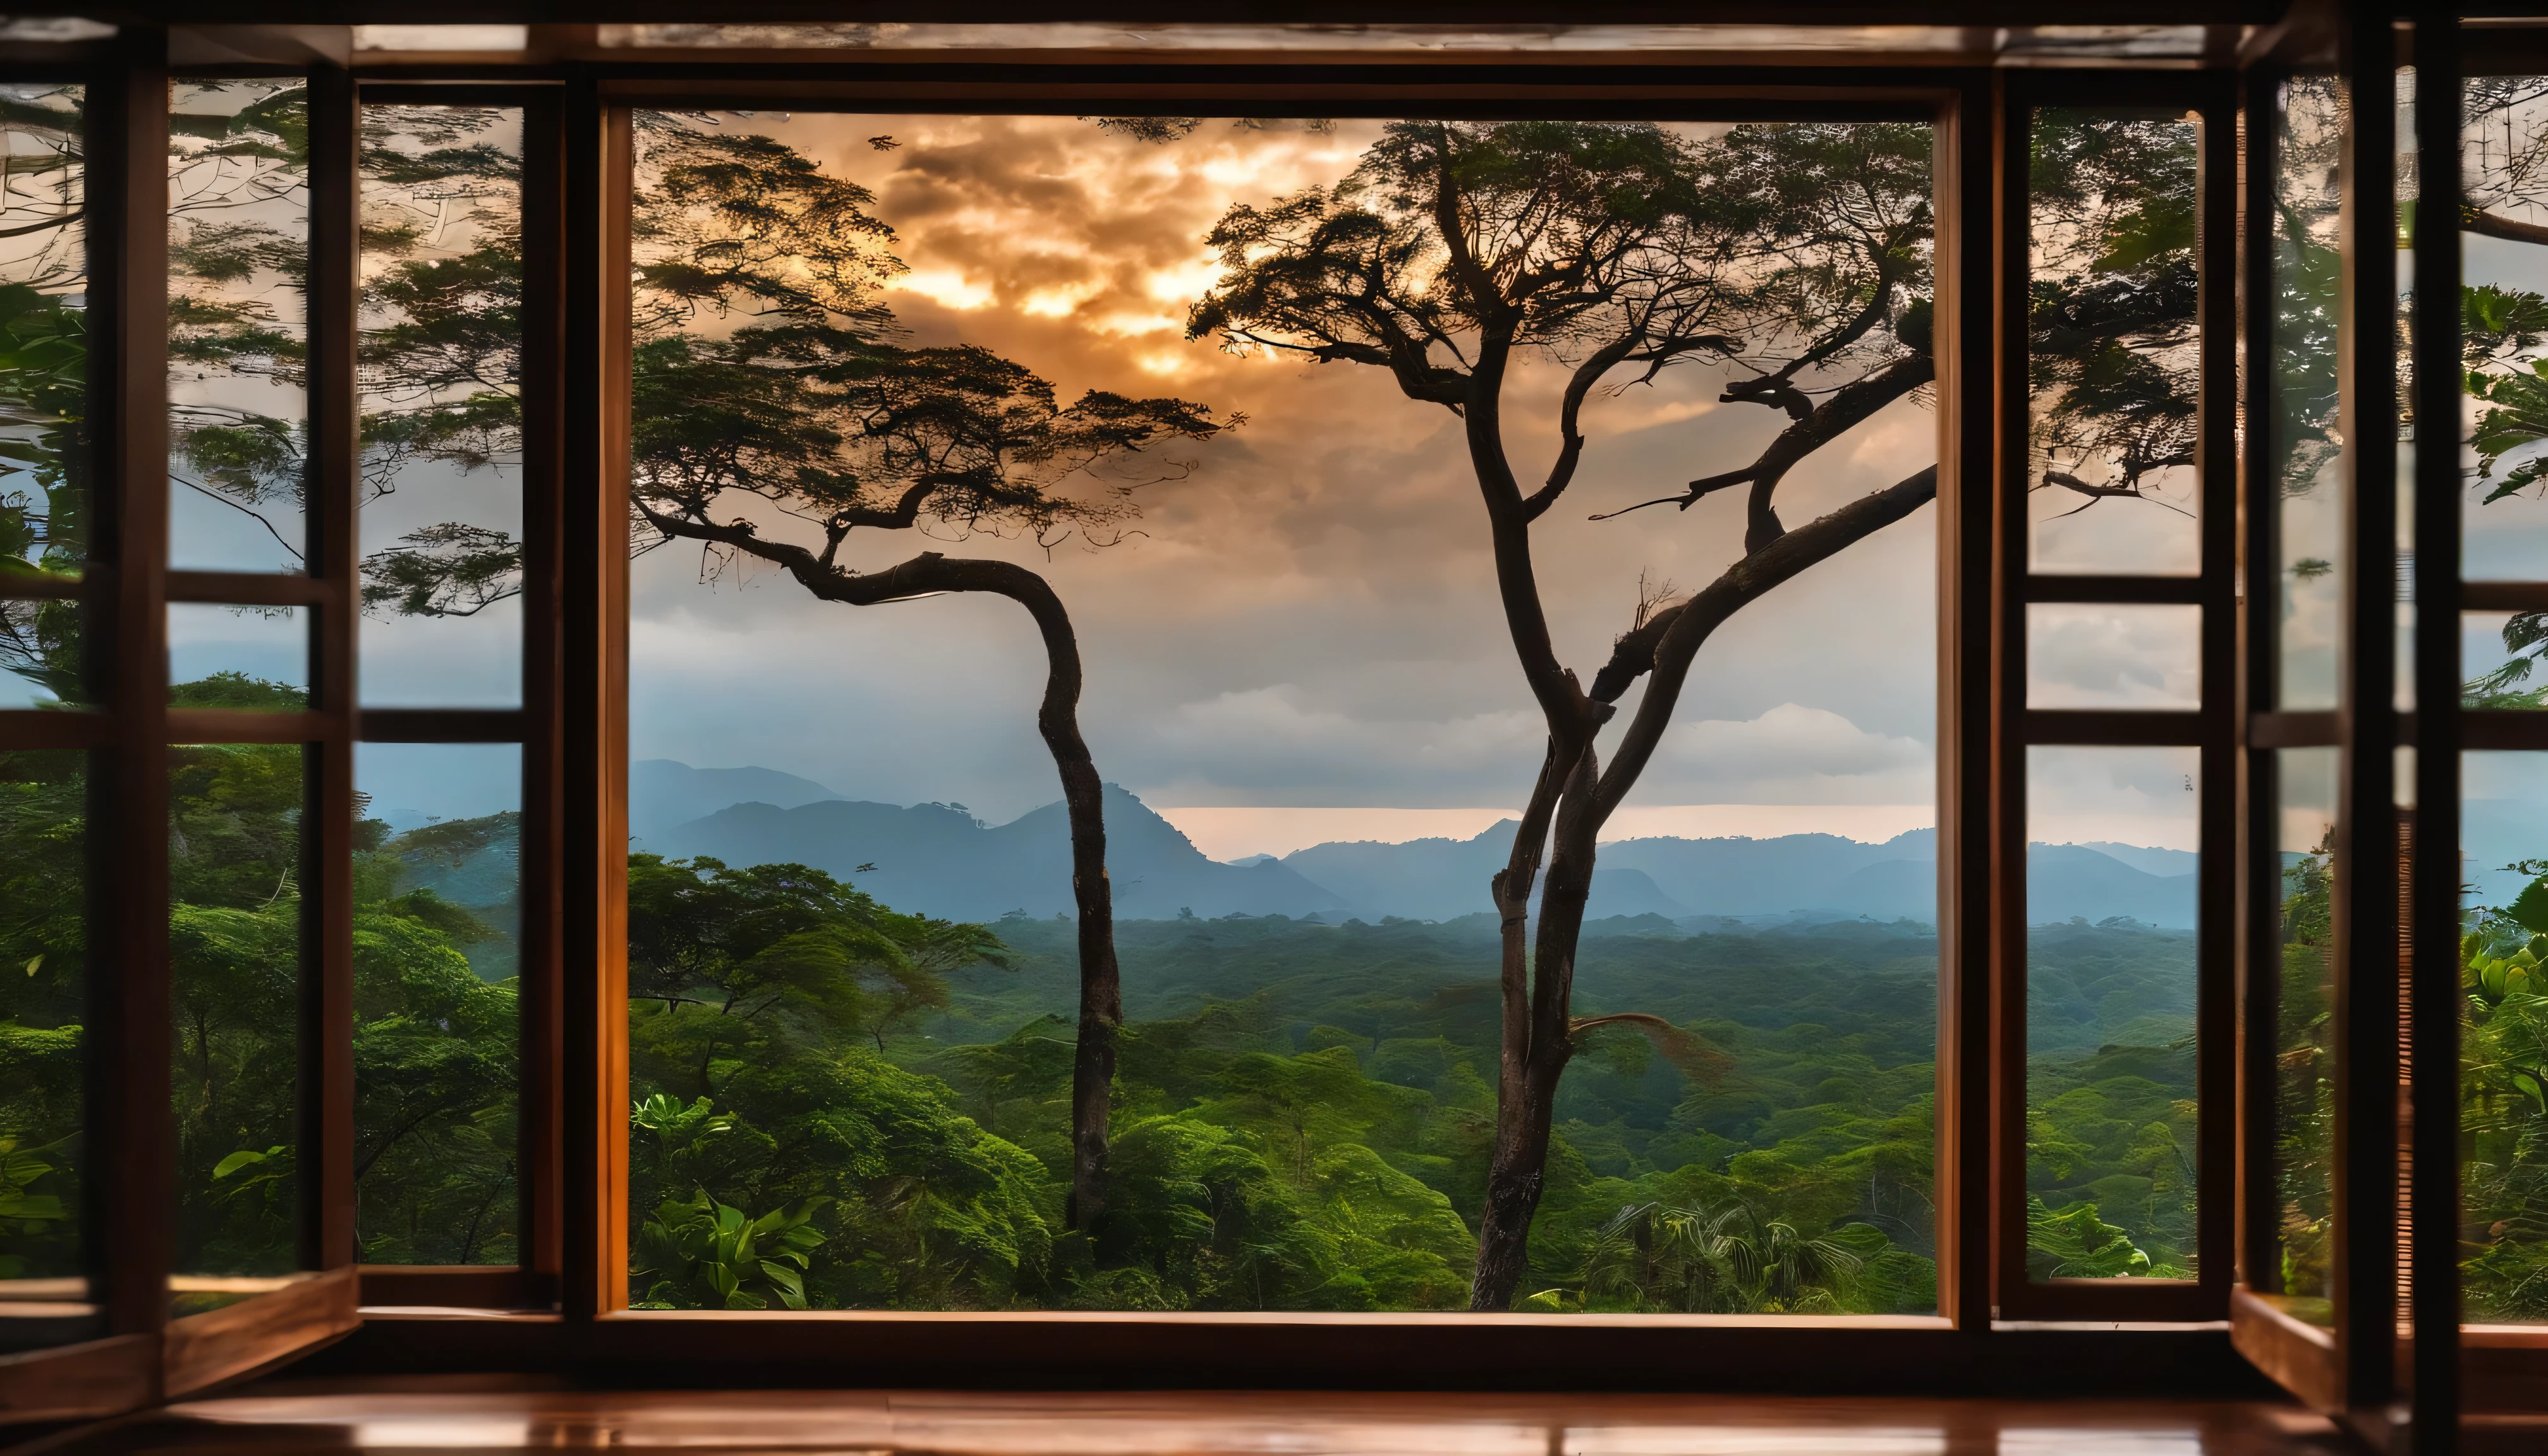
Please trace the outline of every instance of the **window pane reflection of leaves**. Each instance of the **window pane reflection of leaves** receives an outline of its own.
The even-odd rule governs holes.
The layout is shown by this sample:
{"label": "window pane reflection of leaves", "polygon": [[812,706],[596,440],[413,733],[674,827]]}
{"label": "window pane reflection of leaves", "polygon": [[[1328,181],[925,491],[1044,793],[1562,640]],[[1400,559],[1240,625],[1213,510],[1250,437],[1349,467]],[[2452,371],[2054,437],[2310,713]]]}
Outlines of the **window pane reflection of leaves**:
{"label": "window pane reflection of leaves", "polygon": [[[81,577],[90,548],[93,506],[91,454],[80,421],[86,416],[86,248],[82,89],[74,86],[1,84],[0,153],[5,153],[9,187],[0,193],[0,589],[60,584]],[[0,596],[0,709],[83,702],[80,602],[59,597]]]}
{"label": "window pane reflection of leaves", "polygon": [[[205,1312],[249,1296],[297,1267],[299,1003],[303,949],[302,857],[306,752],[300,745],[202,745],[169,750],[172,1079],[177,1153],[173,1305],[178,1316]],[[267,706],[282,705],[296,694],[267,684]],[[230,682],[224,693],[245,697],[251,687]]]}
{"label": "window pane reflection of leaves", "polygon": [[169,241],[170,565],[174,568],[296,573],[304,570],[304,508],[308,463],[306,292],[309,279],[307,86],[297,79],[184,81],[170,88]]}
{"label": "window pane reflection of leaves", "polygon": [[2320,711],[2335,707],[2342,538],[2341,441],[2336,379],[2338,306],[2340,295],[2337,154],[2346,105],[2341,83],[2330,76],[2296,76],[2283,85],[2278,113],[2272,257],[2274,301],[2270,356],[2272,411],[2264,426],[2275,503],[2273,521],[2279,608],[2277,708]]}
{"label": "window pane reflection of leaves", "polygon": [[101,1330],[89,1290],[81,1233],[82,1172],[88,1156],[84,1092],[88,984],[87,768],[83,755],[71,752],[0,752],[0,1352],[94,1337]]}
{"label": "window pane reflection of leaves", "polygon": [[2474,1322],[2548,1322],[2548,754],[2488,752],[2464,756],[2463,873],[2466,884],[2462,953],[2463,1016],[2463,1285],[2466,1319]]}
{"label": "window pane reflection of leaves", "polygon": [[2045,108],[2033,113],[2031,188],[2034,205],[2028,308],[2032,412],[2028,489],[2032,569],[2041,572],[2191,574],[2200,566],[2196,459],[2200,370],[2197,322],[2198,125],[2183,114]]}
{"label": "window pane reflection of leaves", "polygon": [[512,706],[520,701],[521,642],[520,183],[521,114],[516,109],[371,105],[363,109],[362,494],[362,690],[365,703],[378,706]]}

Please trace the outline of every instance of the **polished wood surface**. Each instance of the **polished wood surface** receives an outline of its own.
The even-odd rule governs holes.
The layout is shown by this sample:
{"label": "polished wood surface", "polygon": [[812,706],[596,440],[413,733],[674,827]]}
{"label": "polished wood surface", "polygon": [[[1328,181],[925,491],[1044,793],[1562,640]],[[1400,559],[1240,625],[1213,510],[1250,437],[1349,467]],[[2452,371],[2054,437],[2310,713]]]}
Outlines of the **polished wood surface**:
{"label": "polished wood surface", "polygon": [[357,1313],[358,1281],[354,1267],[342,1264],[334,1269],[294,1277],[281,1288],[216,1310],[171,1320],[166,1327],[160,1375],[161,1389],[170,1397],[189,1395],[248,1376],[304,1354],[353,1330],[361,1322]]}
{"label": "polished wood surface", "polygon": [[240,1395],[185,1404],[50,1449],[90,1452],[675,1448],[699,1452],[906,1452],[1116,1456],[1208,1452],[1386,1456],[1459,1452],[1466,1456],[1737,1456],[1845,1452],[1857,1456],[2260,1456],[2346,1450],[2328,1421],[2296,1406],[2264,1403],[2067,1403],[1738,1397],[1470,1396],[1356,1394],[973,1394],[943,1392],[589,1392],[412,1388]]}
{"label": "polished wood surface", "polygon": [[2282,1307],[2279,1296],[2259,1295],[2240,1287],[2231,1293],[2231,1340],[2237,1352],[2312,1409],[2330,1412],[2341,1406],[2333,1332],[2296,1318]]}

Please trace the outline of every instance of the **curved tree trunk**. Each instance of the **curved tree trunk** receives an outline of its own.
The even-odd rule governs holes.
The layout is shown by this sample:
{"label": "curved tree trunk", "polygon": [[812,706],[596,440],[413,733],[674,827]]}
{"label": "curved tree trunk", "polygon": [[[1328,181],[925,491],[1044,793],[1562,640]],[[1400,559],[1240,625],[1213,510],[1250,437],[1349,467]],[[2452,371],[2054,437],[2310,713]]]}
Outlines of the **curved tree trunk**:
{"label": "curved tree trunk", "polygon": [[1068,1228],[1088,1230],[1106,1206],[1112,1084],[1123,1013],[1103,817],[1103,783],[1077,723],[1076,710],[1084,679],[1075,631],[1059,597],[1040,575],[1013,564],[925,553],[873,574],[846,575],[802,547],[761,539],[745,521],[725,525],[658,512],[640,502],[641,512],[665,534],[727,546],[780,566],[818,598],[868,606],[937,593],[978,592],[1002,595],[1021,604],[1035,621],[1045,644],[1048,672],[1037,723],[1060,777],[1070,834],[1080,974],[1080,996],[1071,1104],[1071,1186],[1064,1210]]}
{"label": "curved tree trunk", "polygon": [[[1572,982],[1601,827],[1640,776],[1674,712],[1695,654],[1719,624],[1772,590],[1912,511],[1936,497],[1935,467],[1755,547],[1704,591],[1622,637],[1587,696],[1606,709],[1640,677],[1653,676],[1605,774],[1588,743],[1561,784],[1554,780],[1555,744],[1526,811],[1507,869],[1495,878],[1497,901],[1503,918],[1503,1051],[1499,1088],[1498,1127],[1472,1290],[1473,1312],[1508,1311],[1527,1269],[1527,1233],[1542,1193],[1555,1097],[1573,1048]],[[1529,892],[1527,868],[1535,868],[1546,843],[1549,873],[1532,954],[1526,966],[1519,951]]]}
{"label": "curved tree trunk", "polygon": [[[1592,784],[1590,748],[1577,755],[1572,774],[1559,771],[1560,746],[1553,743],[1516,837],[1508,867],[1494,882],[1502,919],[1503,1011],[1497,1127],[1472,1286],[1472,1312],[1508,1311],[1527,1267],[1527,1234],[1542,1193],[1556,1088],[1573,1047],[1568,1026],[1574,944],[1580,931],[1584,899],[1570,888],[1579,878],[1589,885],[1591,863],[1552,858],[1539,921],[1536,956],[1527,949],[1527,913],[1532,877],[1554,819],[1562,823]],[[1549,972],[1562,963],[1562,978]]]}

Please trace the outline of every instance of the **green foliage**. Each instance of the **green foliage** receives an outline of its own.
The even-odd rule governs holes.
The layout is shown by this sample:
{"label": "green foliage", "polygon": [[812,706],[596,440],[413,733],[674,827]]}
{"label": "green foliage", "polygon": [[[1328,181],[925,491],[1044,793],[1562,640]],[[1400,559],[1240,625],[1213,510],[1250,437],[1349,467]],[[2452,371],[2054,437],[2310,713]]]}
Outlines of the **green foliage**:
{"label": "green foliage", "polygon": [[[297,1045],[303,908],[298,885],[304,777],[299,747],[239,745],[172,750],[170,821],[173,1090],[179,1270],[204,1274],[276,1274],[297,1265]],[[374,823],[359,838],[353,934],[357,1228],[368,1262],[510,1262],[519,1030],[513,985],[481,977],[461,953],[504,938],[480,916],[500,907],[463,905],[400,878],[413,872],[402,841]],[[80,1272],[75,1220],[44,1211],[77,1206],[81,1124],[86,879],[84,787],[77,754],[0,754],[0,1259],[30,1278]],[[175,688],[178,703],[255,707],[298,706],[298,691],[227,674]],[[514,831],[510,823],[434,826],[435,847],[501,841]]]}
{"label": "green foliage", "polygon": [[2342,269],[2337,239],[2337,195],[2333,186],[2343,103],[2334,80],[2301,75],[2285,83],[2277,139],[2277,186],[2272,215],[2273,318],[2269,362],[2273,407],[2265,444],[2272,477],[2282,497],[2307,497],[2319,489],[2340,452],[2337,367]]}
{"label": "green foliage", "polygon": [[[828,875],[791,864],[733,869],[718,863],[634,856],[630,867],[630,1039],[639,1151],[632,1208],[659,1211],[636,1234],[652,1280],[649,1298],[686,1308],[769,1294],[746,1278],[730,1292],[714,1275],[678,1273],[701,1263],[700,1240],[729,1234],[727,1216],[697,1204],[797,1210],[799,1282],[772,1287],[820,1308],[888,1304],[919,1308],[1004,1304],[1044,1277],[1052,1246],[1041,1164],[954,1110],[938,1083],[887,1062],[874,1051],[910,1016],[944,1000],[947,969],[1006,957],[984,929],[895,914]],[[817,1242],[842,1254],[813,1258]]]}
{"label": "green foliage", "polygon": [[2065,514],[2085,510],[2107,497],[2139,496],[2159,473],[2194,464],[2199,373],[2195,321],[2198,277],[2196,129],[2178,117],[2137,117],[2046,107],[2034,113],[2031,177],[2036,263],[2029,280],[2029,351],[2035,409],[2030,490],[2065,489],[2085,499]]}
{"label": "green foliage", "polygon": [[308,693],[300,688],[251,677],[237,671],[222,671],[192,682],[171,685],[170,706],[189,708],[216,708],[258,711],[298,711],[308,708]]}
{"label": "green foliage", "polygon": [[[1198,1309],[1463,1309],[1493,1121],[1495,933],[1487,921],[1325,928],[1272,918],[1123,923],[1118,934],[1135,1020],[1123,1041],[1110,1211],[1086,1254],[1060,1248],[1051,1303]],[[1650,1004],[1702,1035],[1729,1061],[1721,1083],[1694,1082],[1624,1031],[1615,1035],[1634,1054],[1586,1056],[1569,1079],[1532,1253],[1540,1307],[1583,1308],[1586,1261],[1624,1207],[1707,1208],[1767,1256],[1722,1290],[1722,1309],[1934,1309],[1930,1028],[1934,1025],[1935,948],[1924,932],[1843,926],[1816,935],[1686,938],[1660,920],[1650,934],[1599,934],[1589,942],[1578,986],[1590,1005]],[[943,1075],[967,1112],[1041,1156],[1056,1180],[1067,1164],[1060,1134],[1070,1064],[1066,1023],[1031,1013],[1069,1005],[1070,927],[1019,920],[1001,928],[1019,955],[1015,976],[957,975],[948,1009],[926,1025],[938,1042],[897,1041],[889,1049]],[[1591,1307],[1630,1308],[1616,1289]]]}
{"label": "green foliage", "polygon": [[2471,1320],[2533,1320],[2548,1317],[2548,878],[2534,878],[2506,908],[2478,908],[2462,944],[2463,1025],[2462,1131],[2465,1224],[2472,1231],[2462,1275]]}
{"label": "green foliage", "polygon": [[[0,580],[77,577],[90,545],[94,471],[86,447],[85,245],[78,223],[84,212],[79,88],[13,87],[7,110],[9,194],[0,201],[0,224],[13,240],[7,282],[0,282]],[[0,671],[61,702],[85,701],[77,601],[37,592],[0,599]]]}
{"label": "green foliage", "polygon": [[775,1210],[757,1219],[700,1191],[690,1201],[663,1203],[640,1228],[632,1275],[648,1284],[646,1298],[635,1307],[658,1309],[694,1308],[764,1310],[774,1304],[793,1311],[807,1309],[802,1277],[824,1235],[809,1226],[824,1198],[809,1199],[792,1210]]}
{"label": "green foliage", "polygon": [[48,1158],[59,1151],[55,1146],[22,1148],[14,1138],[0,1138],[0,1279],[22,1278],[28,1271],[30,1261],[23,1249],[42,1245],[71,1218],[71,1212],[57,1194],[31,1192],[31,1186],[63,1170]]}
{"label": "green foliage", "polygon": [[66,1215],[78,1207],[83,1092],[83,1028],[87,1003],[83,756],[71,753],[0,752],[0,1277],[64,1277],[83,1272],[75,1220]]}
{"label": "green foliage", "polygon": [[1386,366],[1409,398],[1458,406],[1473,366],[1492,372],[1507,350],[1641,366],[1647,378],[1682,361],[1741,358],[1760,372],[1730,384],[1725,397],[1800,409],[1789,379],[1853,362],[1872,371],[1925,344],[1931,181],[1929,129],[1902,125],[1744,125],[1705,141],[1652,125],[1540,122],[1392,124],[1342,182],[1228,210],[1206,240],[1220,255],[1224,277],[1188,314],[1188,337],[1220,337],[1232,351],[1278,351],[1317,361]]}
{"label": "green foliage", "polygon": [[2040,1198],[2030,1198],[2028,1205],[2028,1268],[2030,1279],[2072,1278],[2112,1278],[2155,1274],[2150,1257],[2134,1244],[2126,1229],[2103,1222],[2094,1203],[2076,1203],[2058,1211],[2048,1210]]}
{"label": "green foliage", "polygon": [[1522,1301],[1525,1308],[1652,1313],[1832,1313],[1840,1311],[1866,1261],[1852,1243],[1885,1241],[1865,1225],[1852,1226],[1858,1238],[1807,1237],[1783,1220],[1766,1220],[1740,1203],[1713,1215],[1694,1209],[1648,1203],[1626,1207],[1602,1226],[1589,1248],[1576,1288],[1545,1291]]}

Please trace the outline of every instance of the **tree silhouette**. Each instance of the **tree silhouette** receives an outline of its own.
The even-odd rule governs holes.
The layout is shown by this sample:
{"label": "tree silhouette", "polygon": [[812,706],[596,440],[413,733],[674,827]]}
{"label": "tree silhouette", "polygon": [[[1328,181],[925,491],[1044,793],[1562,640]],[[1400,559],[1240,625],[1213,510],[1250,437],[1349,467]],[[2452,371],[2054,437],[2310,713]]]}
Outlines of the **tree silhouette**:
{"label": "tree silhouette", "polygon": [[1083,674],[1077,635],[1062,601],[1041,575],[1013,563],[925,551],[881,571],[852,571],[839,557],[852,532],[927,530],[940,538],[1023,533],[1049,549],[1075,533],[1096,546],[1117,540],[1138,486],[1181,476],[1188,467],[1148,459],[1146,448],[1175,439],[1207,439],[1228,425],[1199,404],[1090,391],[1065,406],[1048,381],[982,348],[901,346],[878,287],[901,267],[865,188],[826,174],[781,142],[664,122],[649,132],[643,163],[651,179],[638,199],[632,507],[658,539],[700,542],[711,570],[738,556],[775,565],[820,599],[866,606],[946,592],[988,592],[1018,602],[1036,623],[1047,656],[1038,726],[1059,774],[1070,828],[1081,974],[1067,1225],[1088,1229],[1104,1211],[1109,1108],[1122,1011],[1099,774],[1076,721]]}
{"label": "tree silhouette", "polygon": [[[1509,1309],[1524,1271],[1560,1079],[1588,1025],[1571,1015],[1575,963],[1599,834],[1659,747],[1699,647],[1733,613],[1935,498],[1934,467],[1791,529],[1779,518],[1777,491],[1800,462],[1932,384],[1930,133],[1914,125],[1741,126],[1705,142],[1650,126],[1548,122],[1393,124],[1342,184],[1228,212],[1211,235],[1226,272],[1189,318],[1191,336],[1219,335],[1230,348],[1386,368],[1409,398],[1442,405],[1458,416],[1491,530],[1502,614],[1548,740],[1507,864],[1489,887],[1502,924],[1502,1028],[1495,1141],[1471,1308]],[[1659,601],[1641,589],[1637,615],[1587,687],[1553,648],[1531,552],[1531,527],[1571,486],[1586,448],[1583,409],[1596,391],[1697,361],[1727,370],[1721,400],[1778,410],[1788,422],[1756,456],[1643,504],[1684,508],[1727,489],[1747,492],[1742,557],[1688,599]],[[2151,246],[2099,252],[2096,265],[2029,302],[2037,349],[2056,361],[2040,384],[2062,423],[2046,447],[2121,471],[2120,496],[2182,450],[2168,426],[2183,381],[2165,369],[2096,370],[2154,328],[2181,328],[2191,313],[2192,290],[2158,286],[2192,274],[2191,236],[2161,230],[2173,215],[2094,191],[2065,205],[2150,219]],[[1566,369],[1549,477],[1526,494],[1505,449],[1504,391],[1515,361],[1533,354]],[[1604,769],[1594,740],[1640,678],[1647,685]],[[1535,947],[1526,943],[1530,896],[1546,864]],[[2133,185],[2120,165],[2101,175],[2108,189]]]}

